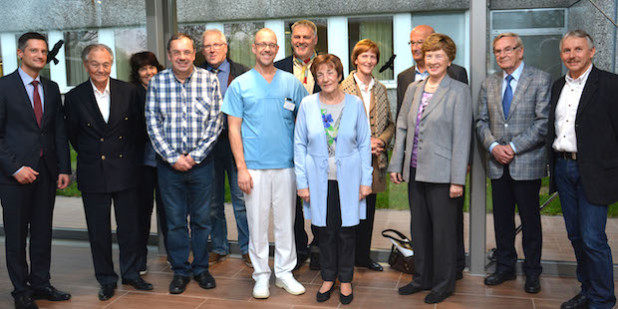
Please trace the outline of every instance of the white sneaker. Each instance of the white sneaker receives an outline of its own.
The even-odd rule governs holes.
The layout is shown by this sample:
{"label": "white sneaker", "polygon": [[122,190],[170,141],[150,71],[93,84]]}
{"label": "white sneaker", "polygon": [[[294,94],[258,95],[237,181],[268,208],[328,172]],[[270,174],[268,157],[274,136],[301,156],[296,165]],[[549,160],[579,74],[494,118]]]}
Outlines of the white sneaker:
{"label": "white sneaker", "polygon": [[269,287],[269,279],[264,278],[262,279],[257,279],[253,289],[253,293],[252,294],[254,298],[259,299],[265,299],[269,297],[270,296]]}
{"label": "white sneaker", "polygon": [[274,286],[285,289],[288,293],[295,295],[300,295],[304,293],[306,291],[303,285],[298,282],[294,277],[290,275],[283,278],[277,278]]}

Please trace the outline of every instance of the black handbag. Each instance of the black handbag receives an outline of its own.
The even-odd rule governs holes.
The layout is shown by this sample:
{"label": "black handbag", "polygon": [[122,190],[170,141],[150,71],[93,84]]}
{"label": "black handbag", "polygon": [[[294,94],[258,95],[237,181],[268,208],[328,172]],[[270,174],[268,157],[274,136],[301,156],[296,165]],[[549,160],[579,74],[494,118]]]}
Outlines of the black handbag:
{"label": "black handbag", "polygon": [[[388,261],[391,268],[400,271],[404,273],[412,274],[414,271],[414,264],[413,255],[407,257],[402,254],[397,247],[393,243]],[[412,250],[412,242],[405,235],[398,231],[393,229],[386,229],[382,231],[382,236],[387,238],[391,240],[401,247],[407,249]],[[390,234],[396,234],[394,235],[388,235]]]}

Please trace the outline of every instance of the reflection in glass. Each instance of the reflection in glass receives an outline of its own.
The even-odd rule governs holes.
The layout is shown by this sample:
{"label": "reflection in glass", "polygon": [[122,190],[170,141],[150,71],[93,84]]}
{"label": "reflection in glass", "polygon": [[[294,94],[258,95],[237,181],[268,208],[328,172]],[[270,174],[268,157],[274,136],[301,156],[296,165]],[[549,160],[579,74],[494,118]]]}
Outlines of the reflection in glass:
{"label": "reflection in glass", "polygon": [[[351,55],[354,47],[357,42],[363,39],[370,39],[378,44],[380,52],[380,60],[373,72],[374,77],[380,80],[393,80],[394,78],[393,70],[389,69],[379,74],[379,69],[386,63],[393,54],[393,21],[392,16],[386,16],[384,17],[375,17],[353,18],[348,18],[349,46],[349,55]],[[355,67],[351,62],[350,67],[350,71]]]}
{"label": "reflection in glass", "polygon": [[[316,47],[316,53],[321,54],[328,53],[328,44],[327,23],[327,19],[308,19],[316,24],[318,36],[318,41]],[[291,27],[294,23],[300,19],[294,20],[288,20],[284,21],[285,25],[285,57],[291,56],[293,52],[291,44]]]}
{"label": "reflection in glass", "polygon": [[147,50],[147,45],[146,28],[124,28],[114,30],[115,38],[115,58],[114,60],[116,65],[117,79],[125,81],[129,81],[129,78],[131,70],[129,60],[132,54]]}
{"label": "reflection in glass", "polygon": [[264,22],[246,22],[244,23],[234,23],[224,24],[224,34],[226,35],[228,42],[228,54],[231,59],[236,62],[245,65],[250,68],[255,65],[255,57],[251,51],[251,45],[252,45],[255,33],[260,29],[264,27]]}
{"label": "reflection in glass", "polygon": [[67,77],[67,86],[76,86],[82,83],[88,79],[88,76],[83,66],[81,55],[82,50],[87,46],[98,42],[98,30],[86,30],[82,31],[73,31],[64,33],[66,65]]}

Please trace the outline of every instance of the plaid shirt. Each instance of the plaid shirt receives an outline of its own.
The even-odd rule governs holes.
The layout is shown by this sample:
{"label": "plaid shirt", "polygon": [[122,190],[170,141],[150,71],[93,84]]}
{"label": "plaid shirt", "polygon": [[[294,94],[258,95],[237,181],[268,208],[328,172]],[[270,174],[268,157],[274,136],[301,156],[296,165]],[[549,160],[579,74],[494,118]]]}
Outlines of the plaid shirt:
{"label": "plaid shirt", "polygon": [[145,112],[148,132],[155,150],[164,160],[173,165],[177,162],[180,155],[187,153],[198,163],[205,159],[213,147],[222,128],[222,117],[220,112],[222,100],[216,75],[195,66],[191,75],[182,83],[177,80],[171,69],[165,70],[156,75],[150,80],[147,95]]}

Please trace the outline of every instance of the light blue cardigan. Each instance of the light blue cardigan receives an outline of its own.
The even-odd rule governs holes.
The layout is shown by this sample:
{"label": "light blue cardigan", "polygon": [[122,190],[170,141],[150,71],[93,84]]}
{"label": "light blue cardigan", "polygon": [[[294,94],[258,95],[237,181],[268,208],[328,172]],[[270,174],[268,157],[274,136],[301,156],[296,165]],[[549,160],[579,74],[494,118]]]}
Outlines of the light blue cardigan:
{"label": "light blue cardigan", "polygon": [[[372,178],[370,131],[364,108],[363,102],[356,96],[345,94],[345,103],[338,132],[335,157],[339,190],[342,220],[342,226],[353,226],[359,224],[359,219],[366,219],[366,199],[359,201],[359,193],[360,185],[371,186]],[[310,196],[310,203],[304,203],[304,210],[305,218],[311,219],[313,225],[321,227],[326,226],[328,175],[328,155],[327,142],[319,104],[319,93],[306,97],[302,100],[296,121],[294,141],[294,162],[298,189],[309,188]]]}

